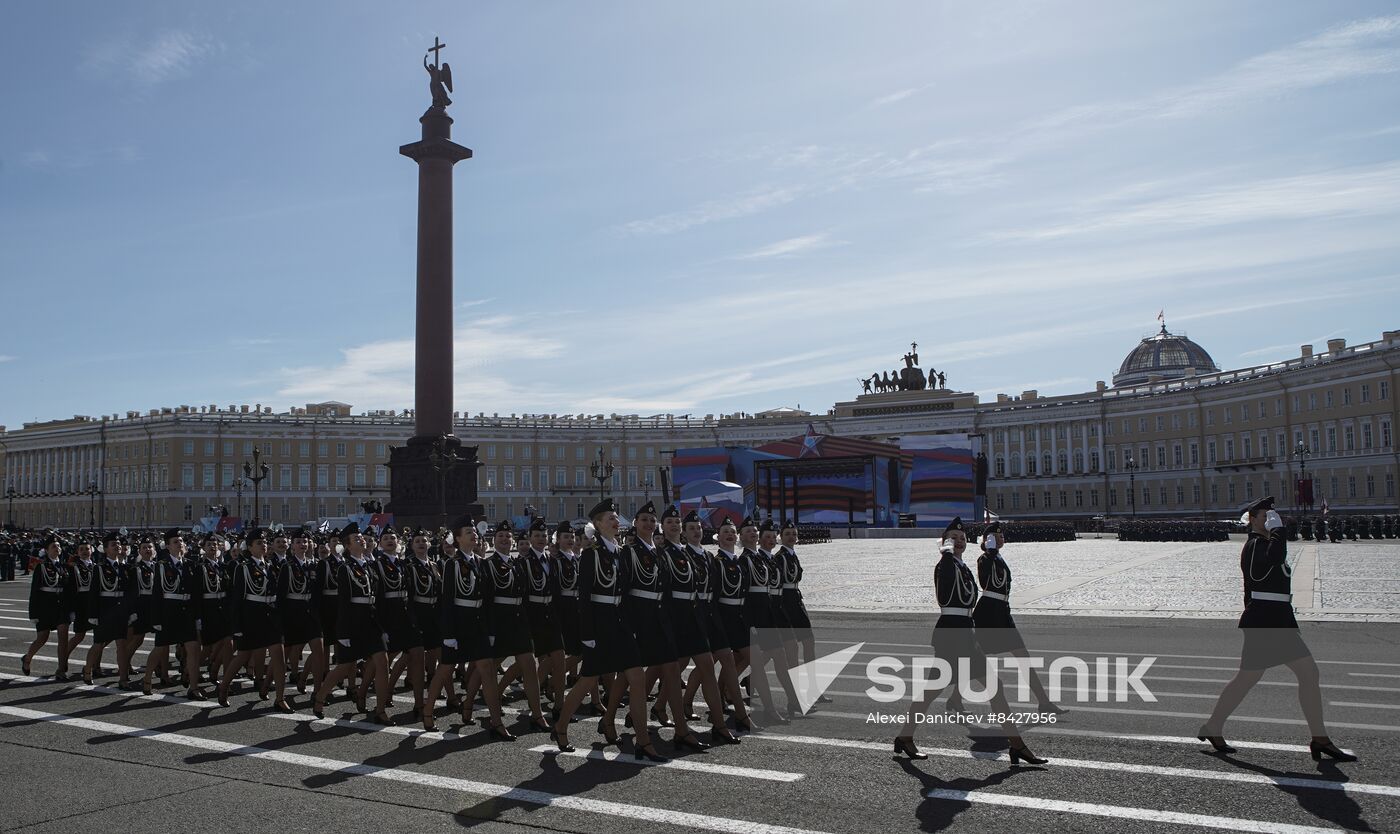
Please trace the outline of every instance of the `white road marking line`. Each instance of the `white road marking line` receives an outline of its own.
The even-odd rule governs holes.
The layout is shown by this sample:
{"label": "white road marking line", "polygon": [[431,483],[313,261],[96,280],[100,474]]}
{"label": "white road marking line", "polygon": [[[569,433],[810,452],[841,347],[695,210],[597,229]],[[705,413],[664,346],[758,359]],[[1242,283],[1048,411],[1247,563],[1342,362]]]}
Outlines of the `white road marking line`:
{"label": "white road marking line", "polygon": [[277,762],[333,773],[368,777],[542,806],[580,811],[627,819],[737,834],[815,834],[807,829],[648,807],[639,805],[555,794],[404,769],[385,768],[364,764],[159,731],[0,705],[0,713],[33,720],[41,720],[106,734],[131,737],[189,748]]}
{"label": "white road marking line", "polygon": [[1214,816],[1131,807],[1079,802],[977,791],[963,791],[947,789],[931,789],[923,793],[927,798],[1005,806],[1036,810],[1135,820],[1265,834],[1333,834],[1339,830],[1334,828],[1305,826],[1230,817]]}
{"label": "white road marking line", "polygon": [[[1074,736],[1112,740],[1121,740],[1184,745],[1199,747],[1205,746],[1198,738],[1191,736],[1169,736],[1146,734],[1121,734],[1104,731],[1055,727],[1037,725],[1031,729],[1036,735],[1043,734]],[[1310,748],[1306,745],[1243,741],[1231,738],[1229,744],[1237,748],[1303,753],[1308,753]]]}
{"label": "white road marking line", "polygon": [[1328,702],[1328,706],[1341,707],[1379,709],[1400,710],[1400,705],[1363,703],[1357,702],[1334,702]]}
{"label": "white road marking line", "polygon": [[[81,666],[86,660],[86,651],[81,654],[75,653],[71,659],[74,665]],[[42,661],[54,663],[58,663],[57,657],[37,654],[32,659],[36,661]],[[115,640],[104,652],[104,661],[109,660],[115,664],[115,656],[108,656],[107,651],[116,652]],[[0,651],[0,657],[4,657],[22,659],[24,655],[20,652],[8,652]],[[149,650],[139,649],[133,654],[138,655],[149,655]]]}
{"label": "white road marking line", "polygon": [[665,763],[658,763],[645,760],[637,760],[630,755],[614,751],[587,749],[579,749],[569,753],[558,750],[557,746],[541,745],[529,749],[533,752],[573,758],[584,758],[596,761],[620,762],[635,765],[733,776],[779,782],[795,782],[804,778],[803,774],[763,769],[707,764],[686,759],[672,759]]}
{"label": "white road marking line", "polygon": [[[1319,683],[1321,689],[1343,689],[1380,692],[1400,693],[1400,688],[1375,686]],[[1209,679],[1182,677],[1144,675],[1142,679],[1150,681],[1154,680],[1180,682],[1227,684],[1230,679]],[[1297,681],[1269,681],[1261,680],[1256,685],[1297,688]]]}
{"label": "white road marking line", "polygon": [[20,622],[30,623],[29,619],[25,617],[16,617],[0,616],[0,620],[6,620]]}
{"label": "white road marking line", "polygon": [[[1277,776],[1241,771],[1223,771],[1058,757],[1051,754],[1048,766],[1135,773],[1158,776],[1268,785],[1372,794],[1400,797],[1400,786],[1381,785],[1297,777]],[[766,733],[745,737],[762,740],[824,746],[858,748],[892,753],[892,743],[870,742],[820,737]],[[1008,755],[1002,752],[971,751],[960,749],[920,747],[921,752],[945,758],[976,759],[991,761],[1008,761]]]}
{"label": "white road marking line", "polygon": [[1354,672],[1349,672],[1348,675],[1362,677],[1375,677],[1395,679],[1400,679],[1400,674],[1376,673]]}

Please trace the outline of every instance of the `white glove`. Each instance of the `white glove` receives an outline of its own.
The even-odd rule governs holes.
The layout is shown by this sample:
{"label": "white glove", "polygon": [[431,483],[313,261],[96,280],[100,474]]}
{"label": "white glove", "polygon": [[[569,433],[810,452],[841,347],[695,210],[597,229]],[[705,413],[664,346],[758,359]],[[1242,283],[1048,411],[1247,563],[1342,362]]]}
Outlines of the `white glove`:
{"label": "white glove", "polygon": [[382,638],[384,643],[387,644],[389,641],[389,635],[386,633],[382,633]]}
{"label": "white glove", "polygon": [[89,624],[94,625],[94,626],[98,624],[98,618],[89,618],[88,620]]}
{"label": "white glove", "polygon": [[591,649],[596,647],[596,641],[592,640],[585,640],[581,641],[583,646]]}
{"label": "white glove", "polygon": [[162,626],[158,624],[153,626],[154,630],[158,632],[162,630]]}
{"label": "white glove", "polygon": [[1284,523],[1279,514],[1275,510],[1269,509],[1266,514],[1265,528],[1270,531],[1282,528]]}
{"label": "white glove", "polygon": [[244,633],[240,632],[234,632],[233,635],[235,637],[242,637]]}
{"label": "white glove", "polygon": [[495,641],[495,637],[493,636],[489,636],[488,639],[488,644],[492,646],[494,646]]}
{"label": "white glove", "polygon": [[350,647],[350,641],[347,639],[338,639],[337,641],[339,644],[348,648]]}
{"label": "white glove", "polygon": [[454,639],[443,639],[443,646],[449,648],[455,649],[458,648],[458,642]]}
{"label": "white glove", "polygon": [[136,613],[132,613],[128,619],[128,624],[132,624],[136,622],[138,616]]}
{"label": "white glove", "polygon": [[1000,543],[998,537],[994,534],[990,534],[984,540],[984,546],[987,550],[992,551],[999,549]]}
{"label": "white glove", "polygon": [[202,619],[197,619],[195,623],[197,632],[202,630]]}

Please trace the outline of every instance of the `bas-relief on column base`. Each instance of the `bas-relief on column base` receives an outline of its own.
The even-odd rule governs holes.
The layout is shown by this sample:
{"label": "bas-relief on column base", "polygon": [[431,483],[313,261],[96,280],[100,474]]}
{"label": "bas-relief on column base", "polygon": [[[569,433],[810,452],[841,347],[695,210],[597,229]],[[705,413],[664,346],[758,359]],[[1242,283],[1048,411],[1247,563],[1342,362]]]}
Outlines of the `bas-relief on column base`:
{"label": "bas-relief on column base", "polygon": [[[393,514],[396,525],[438,528],[466,512],[481,521],[485,510],[477,501],[477,471],[480,466],[476,446],[464,446],[458,438],[449,435],[445,438],[444,451],[456,456],[457,462],[442,475],[432,467],[431,455],[438,437],[413,437],[403,446],[391,448],[388,465],[390,469],[390,501],[385,510]],[[443,517],[439,489],[441,483],[446,489],[446,518]]]}

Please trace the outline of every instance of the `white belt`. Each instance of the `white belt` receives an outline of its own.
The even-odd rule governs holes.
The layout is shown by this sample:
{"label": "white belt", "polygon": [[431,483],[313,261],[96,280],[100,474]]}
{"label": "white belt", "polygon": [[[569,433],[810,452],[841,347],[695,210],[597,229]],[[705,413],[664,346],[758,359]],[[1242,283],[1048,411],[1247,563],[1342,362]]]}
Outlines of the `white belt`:
{"label": "white belt", "polygon": [[533,594],[528,596],[528,601],[532,603],[543,604],[547,604],[551,603],[553,598],[552,595],[535,595]]}
{"label": "white belt", "polygon": [[781,588],[774,588],[770,587],[768,591],[770,596],[781,596],[782,591]]}
{"label": "white belt", "polygon": [[460,607],[479,608],[483,602],[479,599],[467,599],[457,598],[453,600],[453,604]]}
{"label": "white belt", "polygon": [[720,604],[731,605],[742,605],[745,601],[739,598],[721,597],[717,599]]}
{"label": "white belt", "polygon": [[187,601],[190,599],[190,594],[186,593],[169,593],[164,595],[164,600]]}
{"label": "white belt", "polygon": [[286,593],[286,599],[295,600],[301,600],[303,601],[310,600],[312,596],[310,593]]}
{"label": "white belt", "polygon": [[415,603],[428,604],[437,604],[439,598],[435,596],[420,596],[416,595],[412,598]]}
{"label": "white belt", "polygon": [[388,591],[383,594],[383,598],[405,598],[409,595],[407,591],[399,590],[401,591]]}
{"label": "white belt", "polygon": [[338,596],[338,589],[325,589],[322,591],[322,595],[327,596]]}
{"label": "white belt", "polygon": [[509,597],[497,596],[493,598],[493,603],[497,604],[514,605],[521,605],[521,598],[517,597]]}
{"label": "white belt", "polygon": [[42,592],[56,593],[60,593],[64,590],[62,588],[42,586],[38,589]]}
{"label": "white belt", "polygon": [[628,591],[629,595],[636,597],[653,600],[659,600],[662,595],[660,592],[648,591],[637,589],[632,589]]}
{"label": "white belt", "polygon": [[768,585],[753,585],[748,588],[748,593],[768,593]]}
{"label": "white belt", "polygon": [[350,603],[355,604],[374,604],[374,596],[352,596],[349,600]]}
{"label": "white belt", "polygon": [[696,592],[687,592],[671,591],[671,597],[675,599],[690,601],[694,601],[696,597]]}
{"label": "white belt", "polygon": [[112,598],[125,596],[125,592],[121,591],[99,591],[99,596]]}
{"label": "white belt", "polygon": [[797,583],[784,583],[782,586],[783,589],[795,589],[798,587]]}
{"label": "white belt", "polygon": [[576,598],[578,596],[578,592],[575,588],[574,590],[562,590],[559,592],[559,596],[564,597]]}
{"label": "white belt", "polygon": [[219,592],[206,593],[202,595],[204,599],[221,599],[225,597],[225,593],[221,591]]}
{"label": "white belt", "polygon": [[153,589],[147,589],[145,590],[140,590],[138,595],[144,596],[148,596],[153,595]]}
{"label": "white belt", "polygon": [[1009,595],[987,591],[983,591],[981,595],[983,597],[998,600],[1009,603]]}
{"label": "white belt", "polygon": [[1286,594],[1267,592],[1255,592],[1251,591],[1250,595],[1252,599],[1259,600],[1282,602],[1291,602],[1291,594]]}
{"label": "white belt", "polygon": [[972,614],[972,609],[966,608],[942,607],[940,609],[941,614],[970,617]]}
{"label": "white belt", "polygon": [[269,595],[259,595],[245,594],[245,600],[259,603],[272,604],[276,602],[276,597]]}
{"label": "white belt", "polygon": [[590,599],[592,602],[615,605],[619,604],[622,596],[616,595],[590,594]]}

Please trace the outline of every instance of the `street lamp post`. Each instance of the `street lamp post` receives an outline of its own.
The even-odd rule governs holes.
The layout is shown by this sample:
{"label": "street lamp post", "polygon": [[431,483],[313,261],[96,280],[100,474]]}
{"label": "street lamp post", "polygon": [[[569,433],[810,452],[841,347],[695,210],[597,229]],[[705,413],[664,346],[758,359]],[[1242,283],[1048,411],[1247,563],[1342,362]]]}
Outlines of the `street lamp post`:
{"label": "street lamp post", "polygon": [[1130,478],[1130,486],[1129,499],[1132,516],[1135,520],[1136,514],[1135,489],[1135,472],[1139,467],[1131,455],[1125,458],[1124,468],[1129,472]]}
{"label": "street lamp post", "polygon": [[[1299,459],[1300,469],[1299,487],[1307,481],[1306,476],[1306,460],[1312,453],[1309,447],[1300,440],[1292,454]],[[1306,498],[1306,501],[1300,501],[1304,509],[1310,511],[1312,503],[1311,498],[1311,490],[1305,495],[1299,495],[1298,498]]]}
{"label": "street lamp post", "polygon": [[94,479],[90,484],[87,491],[90,497],[89,529],[96,529],[95,514],[95,502],[98,491],[97,483]]}
{"label": "street lamp post", "polygon": [[244,515],[243,492],[247,485],[245,478],[239,477],[234,479],[231,485],[235,492],[238,511],[237,516],[242,519]]}
{"label": "street lamp post", "polygon": [[644,503],[649,502],[649,491],[654,485],[654,478],[649,472],[643,481],[644,493]]}
{"label": "street lamp post", "polygon": [[8,501],[7,524],[12,528],[14,527],[13,510],[13,502],[18,493],[15,489],[12,482],[8,483],[5,495]]}
{"label": "street lamp post", "polygon": [[266,463],[261,461],[260,447],[255,446],[253,450],[253,459],[251,463],[245,461],[243,465],[244,477],[253,484],[255,499],[253,528],[260,527],[260,483],[267,478],[271,467]]}
{"label": "street lamp post", "polygon": [[593,478],[598,481],[600,490],[599,497],[600,502],[606,497],[605,488],[606,481],[612,477],[615,467],[611,462],[606,460],[603,450],[599,449],[597,460],[591,466],[591,473]]}

